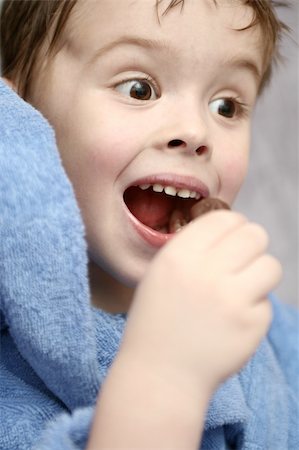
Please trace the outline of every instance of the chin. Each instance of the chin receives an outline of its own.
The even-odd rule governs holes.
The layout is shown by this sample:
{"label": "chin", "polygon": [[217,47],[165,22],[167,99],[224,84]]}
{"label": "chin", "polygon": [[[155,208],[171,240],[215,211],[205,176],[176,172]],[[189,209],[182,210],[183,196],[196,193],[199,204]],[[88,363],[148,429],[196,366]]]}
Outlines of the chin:
{"label": "chin", "polygon": [[149,265],[145,263],[143,267],[138,267],[137,269],[129,271],[111,271],[109,272],[112,277],[119,282],[125,286],[129,288],[134,289],[138,286],[139,283],[142,279],[146,271],[146,267]]}
{"label": "chin", "polygon": [[109,277],[119,283],[127,287],[132,289],[136,288],[139,283],[144,275],[148,266],[149,261],[141,262],[136,262],[130,267],[126,266],[124,271],[124,266],[120,267],[117,265],[108,263],[107,260],[103,260],[102,258],[92,254],[89,251],[89,260],[91,261],[98,267],[100,271],[105,273]]}

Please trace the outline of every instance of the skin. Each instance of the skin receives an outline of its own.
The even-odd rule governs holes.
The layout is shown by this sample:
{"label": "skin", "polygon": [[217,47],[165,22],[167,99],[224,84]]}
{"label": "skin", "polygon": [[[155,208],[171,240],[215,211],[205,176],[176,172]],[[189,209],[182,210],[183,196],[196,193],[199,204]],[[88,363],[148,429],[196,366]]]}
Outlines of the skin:
{"label": "skin", "polygon": [[[112,448],[149,449],[198,449],[209,398],[220,383],[241,368],[256,349],[271,322],[271,309],[266,297],[279,281],[281,274],[280,264],[266,252],[268,237],[262,228],[234,211],[217,211],[195,219],[158,251],[138,234],[133,226],[123,202],[124,189],[141,178],[163,173],[175,179],[180,176],[192,177],[205,186],[210,195],[232,204],[246,174],[249,149],[250,117],[257,95],[262,65],[259,28],[238,32],[232,28],[242,28],[250,22],[251,10],[238,2],[223,1],[217,8],[212,1],[187,0],[183,12],[176,6],[158,21],[153,0],[141,2],[128,0],[83,1],[78,4],[67,25],[61,50],[51,61],[44,61],[36,75],[28,98],[49,120],[55,129],[63,163],[73,184],[85,222],[91,262],[91,288],[94,303],[111,311],[130,309],[122,345],[101,391],[87,450]],[[149,100],[133,99],[130,93],[135,81],[149,77],[153,90]],[[235,104],[237,113],[228,118],[222,114],[223,103],[230,109]],[[124,44],[123,37],[129,33],[143,40],[142,44],[131,41]],[[144,46],[145,40],[154,39],[157,45]],[[182,141],[178,147],[168,145],[174,139]],[[111,47],[111,43],[121,39],[122,44]],[[238,103],[247,104],[244,111]]]}
{"label": "skin", "polygon": [[[162,173],[195,177],[207,186],[211,196],[219,197],[231,205],[247,172],[249,145],[250,117],[256,98],[259,81],[248,67],[229,63],[233,59],[252,62],[262,73],[262,56],[257,50],[259,35],[257,28],[240,33],[232,30],[247,25],[251,18],[251,10],[240,6],[229,7],[227,2],[218,8],[210,1],[187,1],[182,12],[179,6],[174,8],[158,22],[154,2],[150,0],[143,2],[142,9],[138,2],[110,0],[92,1],[85,0],[78,5],[67,26],[62,49],[53,60],[44,62],[45,67],[39,71],[31,89],[29,99],[48,119],[55,129],[63,163],[73,184],[85,222],[91,260],[90,271],[93,303],[111,311],[126,310],[130,303],[135,287],[146,271],[157,250],[140,238],[129,221],[123,203],[123,194],[126,187],[141,177]],[[151,100],[143,101],[130,97],[130,88],[134,83],[120,84],[124,80],[136,80],[148,77],[152,78],[153,92]],[[100,54],[102,48],[127,35],[158,41],[158,48],[148,48],[143,45],[121,44]],[[247,105],[242,114],[229,118],[219,114],[217,109],[228,97]],[[169,149],[167,143],[173,139],[181,139],[185,145]],[[196,154],[195,149],[201,146],[207,147],[203,154]],[[167,2],[162,2],[160,12],[167,6]]]}

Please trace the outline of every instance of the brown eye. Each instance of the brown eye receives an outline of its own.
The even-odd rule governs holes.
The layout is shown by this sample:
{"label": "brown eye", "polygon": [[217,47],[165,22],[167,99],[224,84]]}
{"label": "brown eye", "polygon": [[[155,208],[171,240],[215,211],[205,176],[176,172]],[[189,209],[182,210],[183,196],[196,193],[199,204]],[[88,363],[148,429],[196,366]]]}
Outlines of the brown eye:
{"label": "brown eye", "polygon": [[151,86],[147,83],[143,81],[138,81],[131,87],[130,92],[130,96],[134,98],[144,100],[148,100],[151,98],[152,92]]}
{"label": "brown eye", "polygon": [[216,113],[227,118],[233,118],[238,113],[236,103],[233,99],[227,98],[223,98],[221,99],[217,99],[213,101],[210,103],[210,107],[211,111]]}
{"label": "brown eye", "polygon": [[116,90],[124,95],[128,96],[135,99],[145,101],[152,100],[156,100],[157,96],[154,90],[149,81],[145,80],[131,80],[120,83],[117,87],[116,85]]}

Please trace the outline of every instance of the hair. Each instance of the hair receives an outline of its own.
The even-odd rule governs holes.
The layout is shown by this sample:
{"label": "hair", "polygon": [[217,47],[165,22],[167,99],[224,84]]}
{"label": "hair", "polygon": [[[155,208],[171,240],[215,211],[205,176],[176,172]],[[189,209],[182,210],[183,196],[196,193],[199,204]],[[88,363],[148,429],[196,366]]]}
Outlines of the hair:
{"label": "hair", "polygon": [[[33,78],[34,71],[40,51],[45,41],[49,40],[46,57],[53,56],[59,49],[63,32],[72,11],[78,0],[4,0],[2,7],[0,19],[0,49],[2,61],[2,75],[14,82],[19,93],[25,98]],[[260,86],[260,92],[270,79],[273,65],[279,58],[278,44],[284,32],[288,31],[288,27],[277,17],[275,6],[287,6],[287,1],[267,0],[238,0],[251,7],[253,11],[253,18],[247,27],[237,30],[242,31],[260,25],[263,37],[263,46],[265,66],[264,73]],[[179,5],[183,8],[185,0],[169,0],[169,4],[161,16],[165,15],[170,9]],[[157,15],[159,21],[159,7],[163,0],[156,0]],[[217,6],[217,0],[211,0]]]}

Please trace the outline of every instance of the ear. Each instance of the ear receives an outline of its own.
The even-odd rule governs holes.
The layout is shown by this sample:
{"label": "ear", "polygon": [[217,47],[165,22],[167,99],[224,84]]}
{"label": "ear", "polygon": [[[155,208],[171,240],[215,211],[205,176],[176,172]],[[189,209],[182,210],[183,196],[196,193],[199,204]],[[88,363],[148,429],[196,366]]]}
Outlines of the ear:
{"label": "ear", "polygon": [[16,86],[13,81],[12,81],[5,77],[1,77],[1,80],[5,82],[8,86],[16,92],[17,92],[17,90]]}

